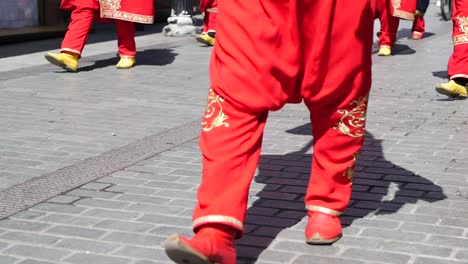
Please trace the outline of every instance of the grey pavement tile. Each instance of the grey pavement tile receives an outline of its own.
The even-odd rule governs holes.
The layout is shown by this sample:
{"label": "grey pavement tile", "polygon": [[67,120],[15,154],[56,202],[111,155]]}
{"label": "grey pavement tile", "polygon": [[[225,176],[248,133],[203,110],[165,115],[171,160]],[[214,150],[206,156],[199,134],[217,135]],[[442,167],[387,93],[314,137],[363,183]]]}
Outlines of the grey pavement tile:
{"label": "grey pavement tile", "polygon": [[161,236],[145,234],[136,233],[122,232],[112,232],[101,239],[101,240],[115,243],[119,243],[129,245],[151,246],[157,246],[162,244],[162,242],[166,240],[166,236]]}
{"label": "grey pavement tile", "polygon": [[7,241],[11,243],[21,243],[41,245],[51,245],[55,243],[61,239],[60,237],[53,236],[35,233],[29,232],[21,232],[11,231],[0,235],[0,240]]}
{"label": "grey pavement tile", "polygon": [[53,246],[57,248],[69,249],[75,251],[85,251],[86,253],[90,253],[105,254],[115,250],[121,246],[115,243],[109,243],[90,240],[71,238],[64,238],[58,243]]}
{"label": "grey pavement tile", "polygon": [[56,214],[52,213],[54,214],[49,214],[42,217],[38,219],[38,221],[56,224],[64,224],[77,226],[86,227],[87,227],[91,226],[102,220],[99,218],[95,218],[83,216],[79,216],[60,214]]}
{"label": "grey pavement tile", "polygon": [[5,264],[10,264],[19,263],[17,262],[21,259],[19,258],[18,258],[10,256],[6,256],[0,255],[0,263]]}
{"label": "grey pavement tile", "polygon": [[17,264],[57,264],[60,262],[54,262],[44,261],[28,259],[23,261],[22,261]]}
{"label": "grey pavement tile", "polygon": [[350,248],[341,253],[339,256],[345,258],[357,259],[365,261],[371,261],[387,263],[404,264],[408,263],[411,257],[408,253],[408,255],[401,253],[394,253],[382,251],[363,249]]}
{"label": "grey pavement tile", "polygon": [[78,264],[89,263],[110,264],[128,264],[132,263],[132,260],[128,258],[110,256],[106,255],[89,254],[85,253],[76,253],[71,256],[65,259],[68,263]]}
{"label": "grey pavement tile", "polygon": [[42,260],[58,261],[71,253],[71,251],[52,248],[48,248],[39,246],[21,245],[16,245],[3,251],[3,253],[15,256],[26,258],[32,258]]}
{"label": "grey pavement tile", "polygon": [[62,236],[75,237],[91,239],[97,239],[101,237],[106,233],[105,231],[89,228],[61,225],[63,226],[56,226],[46,231],[45,232],[49,234],[53,234]]}
{"label": "grey pavement tile", "polygon": [[23,221],[11,219],[3,219],[5,220],[0,220],[0,228],[9,229],[14,229],[24,231],[41,231],[49,227],[51,225],[46,224],[29,221]]}
{"label": "grey pavement tile", "polygon": [[143,223],[126,221],[108,220],[103,220],[93,226],[100,229],[102,229],[132,232],[140,233],[144,233],[154,228],[154,225],[152,224]]}

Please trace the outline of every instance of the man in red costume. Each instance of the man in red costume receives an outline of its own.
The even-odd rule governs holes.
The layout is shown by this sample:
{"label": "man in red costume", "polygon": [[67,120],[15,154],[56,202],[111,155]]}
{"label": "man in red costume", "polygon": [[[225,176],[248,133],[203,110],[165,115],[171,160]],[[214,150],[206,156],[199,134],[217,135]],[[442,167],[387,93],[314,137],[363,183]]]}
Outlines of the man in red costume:
{"label": "man in red costume", "polygon": [[263,132],[269,111],[279,110],[287,103],[299,103],[303,101],[310,111],[310,117],[313,129],[314,149],[309,187],[305,199],[308,221],[305,233],[306,242],[312,244],[332,244],[341,237],[342,229],[340,217],[350,201],[353,170],[357,155],[364,141],[365,116],[371,83],[371,59],[374,11],[373,0],[352,1],[346,0],[312,1],[307,0],[273,1],[224,0],[219,3],[219,15],[217,21],[217,38],[211,58],[210,69],[211,85],[199,143],[202,154],[202,182],[198,191],[198,200],[193,216],[195,237],[189,239],[176,234],[169,237],[165,245],[168,256],[177,263],[216,263],[231,264],[236,263],[235,239],[242,237],[249,190],[260,156]]}
{"label": "man in red costume", "polygon": [[436,86],[436,91],[441,94],[447,95],[453,97],[467,98],[468,94],[466,86],[468,82],[468,0],[454,0],[453,3],[452,17],[453,27],[453,34],[452,32],[454,49],[448,63],[448,70],[449,82],[440,84]]}
{"label": "man in red costume", "polygon": [[378,56],[389,56],[392,54],[391,50],[396,40],[397,33],[400,19],[410,20],[414,20],[414,18],[416,7],[416,0],[376,0],[376,17],[380,20],[381,28],[379,38],[379,49]]}
{"label": "man in red costume", "polygon": [[196,36],[197,41],[205,44],[211,46],[213,46],[215,42],[216,28],[216,22],[218,2],[217,0],[201,0],[200,5],[200,9],[203,13],[204,17],[203,29],[202,33]]}
{"label": "man in red costume", "polygon": [[154,19],[154,13],[153,0],[143,0],[139,1],[127,0],[62,0],[61,4],[61,8],[67,10],[71,10],[71,21],[69,25],[68,30],[63,40],[60,53],[49,53],[44,57],[51,63],[71,72],[76,72],[78,68],[78,60],[81,56],[82,51],[85,45],[93,20],[108,22],[114,22],[117,30],[118,43],[118,47],[120,59],[116,67],[120,69],[127,69],[133,67],[135,64],[136,47],[134,38],[135,32],[135,26],[134,22],[149,24],[153,23]]}

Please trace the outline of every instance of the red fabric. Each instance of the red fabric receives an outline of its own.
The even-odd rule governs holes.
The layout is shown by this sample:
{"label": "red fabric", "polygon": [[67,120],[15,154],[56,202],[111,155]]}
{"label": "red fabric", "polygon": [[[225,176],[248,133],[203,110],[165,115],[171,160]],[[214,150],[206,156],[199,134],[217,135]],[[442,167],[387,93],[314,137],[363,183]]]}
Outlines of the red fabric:
{"label": "red fabric", "polygon": [[118,43],[119,55],[122,56],[129,56],[134,57],[136,54],[136,46],[134,37],[136,28],[135,27],[135,23],[121,20],[115,20],[116,28],[117,29]]}
{"label": "red fabric", "polygon": [[392,0],[376,0],[376,18],[378,18],[380,22],[381,27],[380,32],[379,42],[379,46],[386,46],[392,48],[395,42],[400,19],[392,15]]}
{"label": "red fabric", "polygon": [[412,28],[412,32],[418,32],[422,34],[426,33],[425,32],[425,21],[423,17],[421,16],[416,15],[414,20],[413,23]]}
{"label": "red fabric", "polygon": [[[95,17],[96,20],[100,22],[110,22],[110,19],[116,19],[142,23],[153,23],[154,15],[154,0],[141,0],[137,1],[131,0],[118,0],[110,1],[88,0],[62,0],[60,7],[65,10],[73,10],[76,8],[87,8],[95,10],[100,10],[100,15]],[[119,7],[116,10],[115,7]]]}
{"label": "red fabric", "polygon": [[150,24],[154,22],[154,0],[125,0],[103,1],[101,0],[100,9],[100,13],[102,18],[109,18],[141,23]]}
{"label": "red fabric", "polygon": [[[71,13],[71,20],[61,46],[62,51],[70,52],[82,55],[81,54],[83,50],[94,19],[98,14],[98,10],[87,8],[89,7],[76,6]],[[119,51],[119,54],[123,56],[135,56],[136,52],[135,39],[134,41],[135,27],[134,23],[120,20],[115,20],[117,31]]]}
{"label": "red fabric", "polygon": [[71,21],[68,26],[68,30],[66,33],[61,46],[62,51],[72,52],[77,54],[81,54],[84,47],[95,16],[98,11],[88,8],[89,7],[76,6],[71,13]]}
{"label": "red fabric", "polygon": [[83,8],[96,9],[96,10],[99,9],[99,0],[61,0],[61,3],[60,8],[66,10],[72,10],[77,7]]}
{"label": "red fabric", "polygon": [[454,0],[453,3],[452,17],[453,27],[453,37],[454,49],[452,54],[449,60],[448,67],[448,74],[451,79],[458,77],[468,78],[468,33],[467,33],[468,24],[466,21],[466,17],[468,17],[468,0]]}
{"label": "red fabric", "polygon": [[[371,83],[371,58],[374,10],[371,0],[365,1],[226,1],[220,1],[217,25],[217,39],[212,55],[210,67],[211,84],[215,92],[210,93],[199,144],[203,155],[203,177],[198,192],[198,203],[194,212],[195,230],[206,222],[212,221],[227,224],[242,230],[242,223],[245,217],[249,187],[259,159],[263,131],[269,110],[277,110],[289,102],[299,103],[303,99],[311,112],[314,141],[314,154],[310,185],[306,199],[307,205],[324,207],[341,212],[345,209],[350,199],[351,183],[346,175],[353,166],[356,153],[362,145],[364,120],[359,120],[360,128],[347,127],[352,134],[359,134],[356,138],[344,134],[338,127],[347,125],[352,117],[345,114],[365,111],[366,96],[369,92]],[[352,112],[358,104],[360,111]]]}
{"label": "red fabric", "polygon": [[200,10],[205,13],[204,14],[203,32],[206,32],[210,30],[216,30],[216,21],[217,13],[215,12],[208,12],[207,9],[212,8],[217,8],[218,6],[218,1],[216,0],[201,0],[200,3]]}
{"label": "red fabric", "polygon": [[414,20],[414,16],[416,11],[417,5],[417,0],[391,0],[392,4],[391,6],[393,15],[402,19],[409,20]]}

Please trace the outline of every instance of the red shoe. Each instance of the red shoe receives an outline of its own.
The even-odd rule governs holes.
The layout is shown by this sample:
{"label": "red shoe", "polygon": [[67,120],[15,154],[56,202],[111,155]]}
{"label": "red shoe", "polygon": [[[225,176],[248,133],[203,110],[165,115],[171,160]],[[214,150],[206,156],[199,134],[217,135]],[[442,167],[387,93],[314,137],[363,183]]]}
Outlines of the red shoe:
{"label": "red shoe", "polygon": [[172,235],[165,241],[165,250],[168,257],[176,263],[181,264],[212,264],[216,263],[227,264],[236,264],[236,252],[234,238],[236,233],[226,232],[216,228],[206,227],[199,230],[197,234],[190,240],[177,234]]}
{"label": "red shoe", "polygon": [[412,34],[412,39],[415,40],[419,40],[423,38],[423,33],[417,31],[413,31]]}
{"label": "red shoe", "polygon": [[324,245],[331,244],[335,242],[342,237],[342,229],[341,222],[338,216],[331,215],[323,213],[316,211],[308,211],[308,223],[306,227],[305,233],[306,239],[306,243],[316,245]]}

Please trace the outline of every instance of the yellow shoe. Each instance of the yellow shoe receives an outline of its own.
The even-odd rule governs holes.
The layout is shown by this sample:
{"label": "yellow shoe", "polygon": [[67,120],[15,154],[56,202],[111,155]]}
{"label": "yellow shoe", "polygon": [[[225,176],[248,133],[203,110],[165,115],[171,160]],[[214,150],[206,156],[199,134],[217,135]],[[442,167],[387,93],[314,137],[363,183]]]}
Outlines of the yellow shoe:
{"label": "yellow shoe", "polygon": [[49,51],[49,53],[45,55],[45,58],[52,64],[60,67],[64,69],[69,72],[76,72],[78,67],[78,61],[79,55],[75,54],[63,53],[50,53]]}
{"label": "yellow shoe", "polygon": [[215,42],[215,33],[213,32],[204,33],[206,32],[203,33],[196,36],[196,40],[201,43],[211,46],[213,46]]}
{"label": "yellow shoe", "polygon": [[116,66],[117,69],[128,69],[134,67],[136,65],[136,61],[135,57],[121,57],[119,61]]}
{"label": "yellow shoe", "polygon": [[436,90],[438,93],[452,97],[468,97],[468,93],[467,88],[463,86],[458,84],[453,80],[448,81],[450,82],[440,84],[436,86]]}
{"label": "yellow shoe", "polygon": [[386,46],[381,46],[378,53],[379,56],[390,56],[391,54],[391,48]]}

